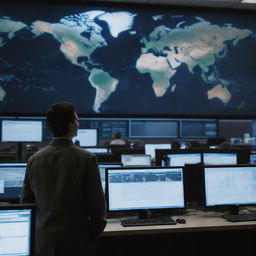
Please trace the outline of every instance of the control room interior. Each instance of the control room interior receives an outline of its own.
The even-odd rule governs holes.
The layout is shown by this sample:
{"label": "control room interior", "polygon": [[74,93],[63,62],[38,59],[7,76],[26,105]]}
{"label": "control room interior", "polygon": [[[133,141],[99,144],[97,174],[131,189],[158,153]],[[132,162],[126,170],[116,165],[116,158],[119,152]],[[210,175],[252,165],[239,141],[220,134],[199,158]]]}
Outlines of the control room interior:
{"label": "control room interior", "polygon": [[[0,61],[4,67],[0,74],[0,210],[15,207],[19,202],[27,162],[30,157],[49,143],[53,138],[46,122],[45,112],[50,103],[61,101],[71,101],[75,104],[79,123],[79,130],[73,141],[76,145],[96,155],[107,204],[107,227],[98,241],[97,255],[167,255],[180,253],[180,255],[242,255],[256,255],[254,239],[256,231],[256,110],[255,105],[256,57],[256,0],[250,0],[178,0],[110,0],[100,1],[74,0],[26,1],[3,1],[3,9],[0,13]],[[89,29],[71,39],[65,44],[52,32],[39,31],[50,24],[75,27],[81,24],[74,12],[87,9],[96,11],[82,17],[91,17]],[[84,36],[87,40],[90,33],[100,41],[84,52],[80,43],[72,41]],[[34,13],[22,12],[27,8],[38,11],[38,5],[44,6],[37,21]],[[112,144],[117,131],[124,145]],[[172,222],[163,222],[154,223],[154,219],[170,218]],[[55,10],[55,17],[46,12],[49,6]],[[6,30],[1,24],[16,21]],[[126,23],[117,20],[120,14],[125,15]],[[116,21],[124,26],[113,26]],[[98,77],[106,80],[100,84]],[[74,88],[68,87],[69,82]]]}

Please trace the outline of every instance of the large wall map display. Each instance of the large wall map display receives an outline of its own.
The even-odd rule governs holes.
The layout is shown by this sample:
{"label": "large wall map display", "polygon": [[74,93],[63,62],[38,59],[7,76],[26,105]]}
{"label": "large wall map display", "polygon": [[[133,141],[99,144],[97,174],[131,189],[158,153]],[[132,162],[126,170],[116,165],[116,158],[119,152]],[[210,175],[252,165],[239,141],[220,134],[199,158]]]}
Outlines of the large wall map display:
{"label": "large wall map display", "polygon": [[154,9],[146,8],[102,6],[27,4],[1,4],[0,22],[0,113],[43,114],[49,105],[58,101],[71,101],[75,103],[78,113],[94,115],[124,115],[203,116],[256,116],[255,100],[256,94],[256,17],[253,13],[209,10],[205,9],[175,9],[170,7]]}

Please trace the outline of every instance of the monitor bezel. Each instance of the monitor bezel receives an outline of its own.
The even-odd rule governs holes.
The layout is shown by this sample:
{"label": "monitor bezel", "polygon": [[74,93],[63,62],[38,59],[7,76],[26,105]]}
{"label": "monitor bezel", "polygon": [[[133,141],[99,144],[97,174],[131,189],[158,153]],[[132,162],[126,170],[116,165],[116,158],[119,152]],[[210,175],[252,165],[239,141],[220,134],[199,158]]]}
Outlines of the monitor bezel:
{"label": "monitor bezel", "polygon": [[36,220],[36,205],[34,204],[27,204],[29,203],[23,204],[7,204],[9,205],[3,204],[3,206],[0,202],[0,210],[27,210],[25,209],[31,210],[31,214],[30,229],[30,255],[27,256],[34,256],[35,254],[35,238]]}
{"label": "monitor bezel", "polygon": [[219,208],[219,209],[236,207],[251,206],[252,206],[256,205],[256,201],[255,199],[255,203],[247,204],[234,204],[236,203],[229,204],[225,204],[207,205],[206,202],[206,195],[205,176],[205,168],[220,168],[225,167],[230,168],[235,167],[239,168],[239,167],[243,168],[244,167],[255,167],[256,169],[256,164],[237,164],[235,165],[202,165],[202,184],[203,204],[205,208],[206,209],[215,210]]}
{"label": "monitor bezel", "polygon": [[[105,194],[107,206],[107,212],[110,213],[136,213],[148,211],[156,213],[162,213],[177,212],[181,210],[185,211],[186,209],[186,198],[185,183],[184,178],[185,180],[184,173],[184,167],[180,166],[174,167],[166,167],[153,166],[149,167],[132,167],[112,168],[106,168],[105,171],[105,177],[106,181]],[[181,169],[183,180],[183,203],[184,207],[163,208],[152,208],[144,209],[146,208],[140,209],[123,209],[113,210],[109,208],[109,200],[108,173],[109,170],[133,170],[131,169],[138,170],[144,170],[148,169],[152,170],[157,169]]]}

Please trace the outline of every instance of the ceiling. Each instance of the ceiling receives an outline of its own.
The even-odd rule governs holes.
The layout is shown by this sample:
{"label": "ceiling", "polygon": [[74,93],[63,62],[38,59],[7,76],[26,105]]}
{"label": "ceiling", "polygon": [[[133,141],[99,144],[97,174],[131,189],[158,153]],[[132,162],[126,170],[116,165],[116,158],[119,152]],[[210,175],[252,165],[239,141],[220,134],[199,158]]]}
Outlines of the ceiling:
{"label": "ceiling", "polygon": [[[251,9],[256,10],[256,0],[224,0],[226,1],[220,0],[103,0],[105,1],[99,0],[95,0],[93,1],[89,1],[92,2],[96,1],[105,2],[111,2],[130,3],[151,4],[172,5],[192,6],[213,7],[227,8],[238,9]],[[255,1],[253,2],[255,3],[241,3],[246,1],[251,2]],[[82,1],[86,2],[86,0]]]}

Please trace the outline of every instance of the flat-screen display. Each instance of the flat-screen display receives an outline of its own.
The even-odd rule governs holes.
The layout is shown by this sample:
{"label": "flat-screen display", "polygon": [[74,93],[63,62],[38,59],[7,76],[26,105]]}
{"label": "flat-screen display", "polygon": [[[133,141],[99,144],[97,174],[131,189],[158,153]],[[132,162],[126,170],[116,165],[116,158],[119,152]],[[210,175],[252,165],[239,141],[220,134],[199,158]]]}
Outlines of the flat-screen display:
{"label": "flat-screen display", "polygon": [[122,167],[122,164],[120,163],[114,163],[108,162],[110,163],[99,163],[99,168],[101,179],[102,187],[104,192],[105,192],[106,180],[105,176],[106,168],[117,168]]}
{"label": "flat-screen display", "polygon": [[256,164],[256,154],[250,154],[250,164]]}
{"label": "flat-screen display", "polygon": [[7,206],[0,206],[0,234],[1,238],[0,243],[0,256],[12,255],[13,256],[22,256],[20,255],[29,256],[34,256],[34,251],[33,242],[34,244],[35,213],[34,212],[35,210],[33,206],[23,205],[9,205]]}
{"label": "flat-screen display", "polygon": [[135,167],[133,168],[127,168],[119,170],[117,169],[107,169],[106,176],[107,187],[106,185],[107,193],[108,210],[111,211],[136,210],[155,209],[185,208],[183,177],[183,168],[163,168],[159,167],[153,168],[139,168]]}
{"label": "flat-screen display", "polygon": [[168,154],[167,157],[169,162],[169,166],[184,166],[186,164],[193,164],[200,163],[201,161],[201,153],[178,153],[176,154]]}
{"label": "flat-screen display", "polygon": [[26,167],[26,163],[0,163],[0,201],[3,201],[11,199],[16,199],[20,198],[23,185],[23,181],[25,176]]}
{"label": "flat-screen display", "polygon": [[41,142],[42,140],[43,128],[42,121],[26,120],[2,120],[2,132],[1,141],[4,142]]}
{"label": "flat-screen display", "polygon": [[130,137],[133,138],[176,138],[177,136],[178,125],[177,121],[171,120],[165,119],[167,120],[152,120],[142,119],[140,120],[132,120],[130,124]]}
{"label": "flat-screen display", "polygon": [[203,162],[205,165],[210,164],[214,165],[231,164],[237,164],[237,154],[235,153],[203,153]]}
{"label": "flat-screen display", "polygon": [[98,134],[100,138],[105,139],[113,139],[116,132],[120,132],[122,138],[126,138],[129,137],[128,130],[129,132],[129,124],[128,120],[122,119],[108,119],[110,120],[99,118],[100,119],[95,119],[90,121],[90,128],[95,128],[98,130]]}
{"label": "flat-screen display", "polygon": [[155,153],[156,155],[155,150],[158,149],[171,149],[171,144],[169,143],[161,143],[151,144],[145,143],[147,144],[144,144],[145,149],[145,153],[146,155],[150,155],[152,160],[156,159],[155,158]]}
{"label": "flat-screen display", "polygon": [[151,156],[149,155],[131,154],[129,155],[121,155],[121,161],[124,167],[125,166],[151,166]]}
{"label": "flat-screen display", "polygon": [[231,205],[236,205],[234,206],[256,204],[256,165],[250,166],[251,165],[244,166],[234,165],[232,166],[216,166],[210,167],[208,166],[204,168],[204,176],[205,198],[205,206]]}
{"label": "flat-screen display", "polygon": [[109,148],[99,147],[86,147],[86,150],[90,151],[91,153],[98,154],[105,154],[109,153]]}
{"label": "flat-screen display", "polygon": [[189,116],[255,117],[256,74],[255,69],[256,65],[255,28],[256,18],[255,11],[221,9],[173,6],[170,8],[165,6],[135,5],[96,4],[78,3],[37,3],[30,1],[1,1],[0,28],[1,38],[0,42],[1,86],[0,91],[1,113],[45,113],[48,106],[57,101],[70,101],[75,103],[77,111],[80,115],[106,115],[153,116]]}
{"label": "flat-screen display", "polygon": [[197,138],[206,137],[204,138],[212,137],[216,137],[217,135],[217,122],[213,120],[182,120],[181,123],[180,136],[182,137],[186,137],[193,138],[193,137]]}
{"label": "flat-screen display", "polygon": [[73,140],[74,143],[82,147],[90,147],[97,146],[98,142],[97,129],[78,129],[77,134],[78,135],[74,137]]}

